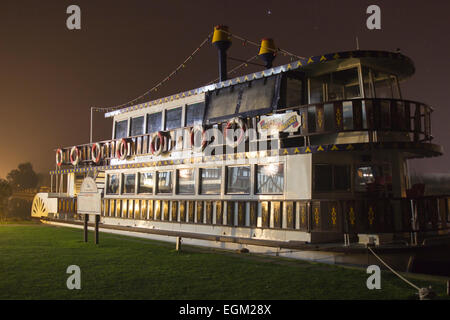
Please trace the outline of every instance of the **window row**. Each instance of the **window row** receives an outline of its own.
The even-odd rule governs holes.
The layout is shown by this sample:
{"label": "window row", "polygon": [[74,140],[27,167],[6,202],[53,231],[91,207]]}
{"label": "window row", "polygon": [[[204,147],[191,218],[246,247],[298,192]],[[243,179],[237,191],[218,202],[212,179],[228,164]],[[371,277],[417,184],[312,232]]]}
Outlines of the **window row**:
{"label": "window row", "polygon": [[[172,194],[189,195],[199,194],[208,195],[221,195],[222,183],[225,183],[225,193],[230,194],[250,194],[252,180],[255,184],[255,193],[260,194],[282,194],[284,190],[284,165],[281,163],[275,163],[264,165],[257,165],[255,169],[255,179],[252,179],[251,170],[251,166],[231,166],[225,168],[226,176],[223,180],[222,167],[200,168],[198,169],[192,168],[133,173],[115,173],[107,175],[107,179],[106,194],[110,195],[127,194]],[[198,183],[195,175],[198,174]]]}
{"label": "window row", "polygon": [[[318,192],[351,191],[352,187],[351,182],[352,177],[350,165],[315,164],[313,166],[313,191]],[[392,191],[392,171],[389,163],[383,164],[363,164],[355,166],[354,177],[354,184],[353,188],[355,192],[372,192],[378,190],[384,190],[388,192]]]}
{"label": "window row", "polygon": [[[163,130],[170,130],[186,126],[191,126],[202,123],[205,104],[201,102],[182,107],[179,107],[158,112],[140,116],[115,122],[114,138],[116,139],[156,132]],[[163,117],[163,112],[165,112],[165,117]],[[184,112],[184,119],[183,116],[183,108]]]}
{"label": "window row", "polygon": [[309,104],[331,101],[344,100],[359,98],[386,98],[401,99],[401,94],[397,76],[392,74],[387,73],[363,66],[358,65],[357,67],[352,67],[347,69],[336,71],[318,76],[309,78]]}

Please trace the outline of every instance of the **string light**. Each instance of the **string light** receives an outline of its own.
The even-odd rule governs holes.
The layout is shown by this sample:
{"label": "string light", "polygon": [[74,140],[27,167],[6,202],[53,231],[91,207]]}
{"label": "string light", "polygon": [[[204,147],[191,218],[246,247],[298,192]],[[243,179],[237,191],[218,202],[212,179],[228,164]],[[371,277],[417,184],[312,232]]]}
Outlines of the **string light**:
{"label": "string light", "polygon": [[141,99],[146,96],[153,91],[157,91],[158,87],[159,87],[172,78],[173,75],[177,74],[180,69],[184,69],[187,63],[193,59],[193,58],[206,43],[211,39],[212,33],[210,33],[192,53],[174,70],[167,76],[161,81],[150,89],[141,95],[125,103],[118,105],[110,107],[93,107],[93,111],[102,112],[109,112],[125,107],[125,106],[134,104]]}
{"label": "string light", "polygon": [[[92,110],[99,112],[110,112],[115,110],[120,109],[126,106],[134,104],[152,92],[158,91],[158,88],[173,77],[180,70],[185,68],[187,63],[194,59],[193,58],[206,43],[211,39],[212,33],[210,33],[192,53],[174,70],[167,76],[157,84],[147,91],[141,95],[125,103],[119,105],[108,107],[93,107]],[[242,45],[244,46],[248,43],[260,48],[259,44],[245,38],[229,32],[225,30],[220,30],[226,33],[232,37],[242,41]],[[273,51],[276,56],[278,51],[283,53],[284,56],[289,55],[292,62],[294,58],[301,59],[305,59],[305,58],[291,53],[283,49],[279,48],[274,49],[270,48],[267,48],[268,50]],[[248,67],[248,63],[252,61],[258,57],[258,55],[255,55],[236,67],[229,71],[228,74],[232,74],[236,72],[240,69],[244,67]],[[215,82],[219,80],[217,77],[216,79],[208,83],[208,85]]]}

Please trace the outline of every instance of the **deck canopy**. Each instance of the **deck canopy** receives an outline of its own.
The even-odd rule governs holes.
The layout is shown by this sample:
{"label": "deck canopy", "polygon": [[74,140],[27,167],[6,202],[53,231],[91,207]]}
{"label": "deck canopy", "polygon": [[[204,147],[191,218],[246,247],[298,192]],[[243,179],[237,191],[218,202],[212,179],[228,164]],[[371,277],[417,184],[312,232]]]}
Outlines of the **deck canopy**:
{"label": "deck canopy", "polygon": [[[244,110],[248,111],[265,110],[279,103],[276,99],[277,90],[283,90],[283,88],[276,86],[276,79],[275,75],[283,74],[292,70],[296,70],[308,75],[312,75],[338,69],[343,65],[354,62],[358,62],[364,66],[393,74],[400,80],[410,77],[415,71],[414,65],[411,59],[400,53],[396,53],[383,51],[362,51],[360,50],[325,54],[302,59],[283,65],[224,81],[169,96],[140,104],[105,113],[105,117],[110,117],[132,111],[142,109],[206,92],[211,96],[216,96],[211,101],[212,109],[206,111],[206,119],[218,119],[232,114],[236,112],[237,102],[233,110],[233,105],[229,106],[226,110],[219,112],[219,106],[224,100],[234,103],[234,99],[238,100],[238,93],[247,83],[248,88],[243,96],[244,100],[252,97],[263,90],[269,93],[264,92],[264,97],[258,98],[258,105],[254,104],[253,105],[247,104],[237,109],[238,113]],[[231,94],[225,98],[224,92],[238,92]],[[271,103],[269,103],[271,91],[274,93]],[[267,79],[263,82],[254,81],[259,79]],[[232,87],[227,90],[223,88]],[[281,101],[284,97],[280,97]]]}

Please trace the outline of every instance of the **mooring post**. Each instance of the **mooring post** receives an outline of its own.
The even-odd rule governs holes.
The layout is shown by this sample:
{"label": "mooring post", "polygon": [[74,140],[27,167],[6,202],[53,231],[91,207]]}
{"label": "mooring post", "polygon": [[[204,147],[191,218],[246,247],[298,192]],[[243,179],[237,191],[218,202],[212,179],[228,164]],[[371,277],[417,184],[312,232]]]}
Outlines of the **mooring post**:
{"label": "mooring post", "polygon": [[95,244],[98,244],[99,242],[99,223],[100,217],[99,215],[95,215]]}
{"label": "mooring post", "polygon": [[89,216],[88,214],[84,214],[84,242],[88,242],[88,224]]}
{"label": "mooring post", "polygon": [[176,237],[176,251],[181,251],[181,237],[177,236],[179,237]]}

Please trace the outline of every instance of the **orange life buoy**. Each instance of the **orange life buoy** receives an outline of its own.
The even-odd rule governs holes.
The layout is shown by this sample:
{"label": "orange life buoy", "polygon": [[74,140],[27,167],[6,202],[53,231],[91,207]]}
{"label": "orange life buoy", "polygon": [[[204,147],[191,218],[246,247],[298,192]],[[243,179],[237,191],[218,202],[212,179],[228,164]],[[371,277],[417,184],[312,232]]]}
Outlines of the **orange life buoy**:
{"label": "orange life buoy", "polygon": [[[80,152],[78,148],[78,147],[75,146],[71,148],[70,155],[70,161],[73,166],[75,166],[79,163],[80,157]],[[76,155],[75,159],[74,157],[74,152]]]}
{"label": "orange life buoy", "polygon": [[[150,145],[151,152],[152,154],[157,156],[161,154],[164,148],[165,140],[161,130],[153,135]],[[157,138],[159,141],[158,145],[159,144],[158,148],[156,148],[156,142]]]}
{"label": "orange life buoy", "polygon": [[[240,143],[246,139],[245,130],[246,132],[246,125],[244,121],[240,118],[239,117],[235,117],[228,121],[224,131],[224,133],[227,145],[234,148],[238,146]],[[235,142],[234,138],[234,134],[231,138],[231,140],[228,136],[228,130],[234,125],[236,125],[240,131],[240,132],[239,136]]]}
{"label": "orange life buoy", "polygon": [[63,161],[63,153],[62,149],[58,148],[60,149],[57,149],[56,154],[56,163],[59,168],[62,165]]}
{"label": "orange life buoy", "polygon": [[101,147],[99,143],[94,143],[91,148],[91,160],[96,164],[98,164],[100,162],[102,154],[101,149]]}
{"label": "orange life buoy", "polygon": [[118,145],[116,153],[116,157],[122,160],[126,159],[128,152],[128,143],[126,139],[124,138],[122,138]]}
{"label": "orange life buoy", "polygon": [[[207,144],[206,137],[206,132],[203,126],[199,125],[195,125],[197,126],[192,127],[190,135],[190,140],[192,148],[196,151],[203,151]],[[202,138],[200,146],[196,146],[195,143],[195,136],[198,131],[200,131],[202,135]]]}

